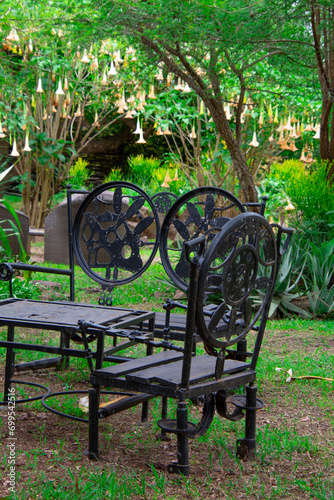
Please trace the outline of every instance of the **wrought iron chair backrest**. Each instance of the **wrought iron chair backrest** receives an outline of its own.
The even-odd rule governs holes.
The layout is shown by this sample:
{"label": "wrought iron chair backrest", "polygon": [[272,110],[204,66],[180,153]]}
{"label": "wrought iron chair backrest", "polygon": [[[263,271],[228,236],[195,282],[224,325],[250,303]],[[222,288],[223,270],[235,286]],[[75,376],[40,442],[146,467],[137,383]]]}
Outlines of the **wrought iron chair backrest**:
{"label": "wrought iron chair backrest", "polygon": [[[90,192],[80,206],[75,218],[73,228],[73,246],[74,254],[79,265],[90,278],[102,285],[103,289],[108,291],[107,305],[111,305],[111,291],[113,287],[131,282],[143,273],[150,265],[158,249],[160,228],[158,215],[155,207],[149,196],[140,188],[131,183],[119,181],[104,184]],[[104,302],[102,297],[100,303]]]}
{"label": "wrought iron chair backrest", "polygon": [[187,291],[189,274],[189,264],[185,257],[184,243],[194,239],[204,233],[210,242],[217,232],[221,230],[227,222],[238,214],[246,212],[246,207],[257,207],[261,215],[264,215],[265,203],[265,198],[262,203],[244,204],[232,194],[224,189],[213,187],[201,187],[193,190],[180,197],[171,207],[164,220],[161,231],[160,246],[160,254],[162,263],[167,274],[174,284],[183,291]]}
{"label": "wrought iron chair backrest", "polygon": [[[261,215],[254,213],[243,213],[230,220],[213,239],[209,245],[204,236],[192,241],[186,242],[185,247],[186,258],[190,261],[190,268],[198,267],[190,273],[197,272],[197,277],[190,279],[190,287],[197,290],[188,290],[188,307],[196,296],[195,315],[197,331],[203,341],[207,353],[217,357],[216,366],[216,378],[219,379],[224,370],[225,359],[243,359],[250,358],[250,369],[255,370],[269,311],[271,301],[281,259],[287,248],[293,231],[278,225],[272,225]],[[240,352],[241,341],[245,339],[251,330],[255,335],[253,346],[248,352]],[[209,313],[203,305],[208,294],[215,294],[219,305]],[[281,249],[281,233],[287,233],[287,238]],[[188,330],[185,342],[191,344],[191,337]],[[193,249],[197,248],[197,254],[192,258]],[[262,299],[254,305],[254,299]],[[199,249],[201,245],[205,247],[205,251]]]}

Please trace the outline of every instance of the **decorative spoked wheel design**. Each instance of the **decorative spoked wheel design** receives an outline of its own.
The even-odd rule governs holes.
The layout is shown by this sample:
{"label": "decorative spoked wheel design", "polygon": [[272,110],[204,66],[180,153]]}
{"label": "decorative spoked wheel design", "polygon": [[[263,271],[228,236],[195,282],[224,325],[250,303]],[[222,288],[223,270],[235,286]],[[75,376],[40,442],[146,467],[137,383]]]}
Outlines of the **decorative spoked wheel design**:
{"label": "decorative spoked wheel design", "polygon": [[185,256],[184,242],[196,238],[202,234],[207,234],[207,243],[210,243],[217,232],[221,230],[230,219],[241,213],[245,213],[245,208],[239,200],[232,194],[222,189],[213,187],[202,187],[194,190],[179,198],[173,205],[165,217],[161,232],[160,250],[160,254],[163,265],[169,277],[181,290],[186,291],[188,288],[189,266]]}
{"label": "decorative spoked wheel design", "polygon": [[106,183],[92,191],[83,202],[79,209],[74,222],[74,240],[73,244],[75,256],[79,264],[89,277],[104,286],[122,285],[130,282],[142,274],[148,267],[152,261],[158,248],[159,222],[157,211],[150,197],[140,188],[130,183],[121,181]]}
{"label": "decorative spoked wheel design", "polygon": [[[228,347],[243,339],[250,330],[258,327],[257,323],[270,305],[270,299],[276,276],[276,254],[277,250],[275,237],[271,225],[260,215],[253,213],[247,213],[239,215],[227,223],[210,245],[206,252],[199,272],[197,313],[196,317],[198,332],[207,347],[213,350],[219,349],[224,351]],[[219,303],[208,321],[203,314],[203,299],[210,294],[214,294]],[[252,308],[252,297],[255,293],[262,298],[257,308]]]}

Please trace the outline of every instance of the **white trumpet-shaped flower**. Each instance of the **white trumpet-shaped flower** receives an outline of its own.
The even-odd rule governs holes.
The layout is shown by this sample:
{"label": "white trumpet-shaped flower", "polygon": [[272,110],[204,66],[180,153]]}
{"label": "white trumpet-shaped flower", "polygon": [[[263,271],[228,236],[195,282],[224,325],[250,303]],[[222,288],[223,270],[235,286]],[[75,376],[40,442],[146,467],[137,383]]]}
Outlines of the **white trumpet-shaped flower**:
{"label": "white trumpet-shaped flower", "polygon": [[192,130],[190,134],[189,135],[190,138],[195,139],[197,138],[196,131],[195,133],[195,128],[196,127],[192,126]]}
{"label": "white trumpet-shaped flower", "polygon": [[13,144],[12,151],[10,154],[10,156],[12,156],[16,157],[20,156],[20,155],[17,149],[16,139],[14,138]]}
{"label": "white trumpet-shaped flower", "polygon": [[87,55],[87,51],[85,48],[83,56],[81,59],[81,62],[85,63],[89,63],[90,61],[89,57]]}
{"label": "white trumpet-shaped flower", "polygon": [[258,147],[259,145],[259,141],[258,143],[256,133],[254,130],[252,142],[248,145],[255,147]]}
{"label": "white trumpet-shaped flower", "polygon": [[154,85],[152,84],[150,88],[150,93],[148,94],[148,98],[152,99],[156,99]]}
{"label": "white trumpet-shaped flower", "polygon": [[42,93],[44,92],[42,86],[42,81],[40,77],[38,80],[38,84],[36,90],[37,93]]}
{"label": "white trumpet-shaped flower", "polygon": [[111,76],[116,75],[117,71],[113,62],[114,61],[111,61],[110,68],[108,72],[108,76]]}
{"label": "white trumpet-shaped flower", "polygon": [[25,144],[23,150],[23,151],[27,152],[31,151],[31,149],[29,145],[29,135],[27,131],[25,138]]}
{"label": "white trumpet-shaped flower", "polygon": [[320,139],[320,125],[317,125],[316,130],[316,132],[314,136],[313,135],[313,139]]}
{"label": "white trumpet-shaped flower", "polygon": [[56,93],[56,95],[65,95],[65,93],[62,88],[61,78],[60,80],[59,78],[59,82],[58,87]]}
{"label": "white trumpet-shaped flower", "polygon": [[141,129],[138,141],[135,142],[137,143],[146,143],[146,142],[143,136],[143,132]]}
{"label": "white trumpet-shaped flower", "polygon": [[141,134],[142,132],[142,130],[140,125],[139,116],[137,119],[137,123],[135,131],[134,130],[133,134]]}
{"label": "white trumpet-shaped flower", "polygon": [[225,112],[226,115],[226,119],[229,120],[232,118],[232,115],[230,111],[230,106],[231,105],[227,104]]}

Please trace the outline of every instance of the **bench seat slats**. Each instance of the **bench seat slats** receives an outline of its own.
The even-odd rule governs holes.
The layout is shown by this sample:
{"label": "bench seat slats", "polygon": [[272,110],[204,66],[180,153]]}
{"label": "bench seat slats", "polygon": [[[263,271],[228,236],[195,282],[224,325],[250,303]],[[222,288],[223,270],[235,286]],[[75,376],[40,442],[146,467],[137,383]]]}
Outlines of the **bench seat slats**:
{"label": "bench seat slats", "polygon": [[95,375],[102,374],[106,374],[112,378],[125,375],[134,371],[137,371],[143,368],[159,366],[172,361],[175,361],[183,358],[183,353],[181,352],[164,351],[154,355],[136,359],[131,360],[116,366],[111,366],[95,371]]}
{"label": "bench seat slats", "polygon": [[[129,381],[144,383],[158,383],[168,387],[176,387],[181,384],[182,364],[182,359],[165,365],[163,368],[158,366],[145,369],[126,375],[126,379]],[[216,362],[216,358],[208,355],[195,356],[192,361],[190,379],[190,384],[194,384],[206,379],[214,377]],[[248,363],[232,360],[225,360],[225,366],[224,373],[232,373],[237,372],[249,367]]]}

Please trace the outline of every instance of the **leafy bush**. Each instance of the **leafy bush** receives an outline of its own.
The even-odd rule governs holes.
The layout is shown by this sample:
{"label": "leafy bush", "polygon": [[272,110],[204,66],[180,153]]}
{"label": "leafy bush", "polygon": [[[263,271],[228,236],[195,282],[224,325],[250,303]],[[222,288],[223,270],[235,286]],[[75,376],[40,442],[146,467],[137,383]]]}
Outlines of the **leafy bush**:
{"label": "leafy bush", "polygon": [[75,163],[71,167],[69,171],[69,177],[67,181],[70,182],[73,189],[83,189],[87,187],[88,182],[92,175],[92,172],[88,168],[88,162],[79,157]]}

